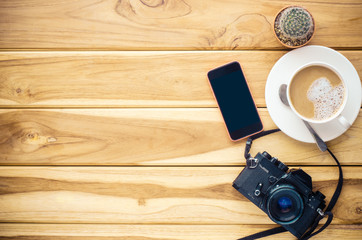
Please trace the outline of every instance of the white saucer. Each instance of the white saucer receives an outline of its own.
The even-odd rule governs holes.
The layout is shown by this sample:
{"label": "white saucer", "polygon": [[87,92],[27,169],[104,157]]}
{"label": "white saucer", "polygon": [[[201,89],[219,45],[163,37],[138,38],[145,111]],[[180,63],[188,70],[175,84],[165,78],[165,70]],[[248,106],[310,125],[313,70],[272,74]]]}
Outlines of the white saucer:
{"label": "white saucer", "polygon": [[[293,138],[300,141],[310,143],[314,143],[315,141],[301,120],[293,113],[291,109],[283,104],[280,99],[278,93],[280,85],[288,82],[294,72],[300,66],[313,61],[324,62],[331,65],[341,74],[342,78],[347,80],[346,83],[348,90],[348,97],[347,102],[342,114],[351,125],[358,116],[360,110],[362,98],[362,91],[360,79],[357,72],[349,60],[337,51],[323,46],[307,46],[289,52],[280,58],[273,67],[269,74],[266,85],[265,92],[265,97],[268,110],[271,117],[274,122],[284,133]],[[325,124],[310,124],[324,141],[329,141],[336,138],[341,135],[346,131],[338,122],[338,119]]]}

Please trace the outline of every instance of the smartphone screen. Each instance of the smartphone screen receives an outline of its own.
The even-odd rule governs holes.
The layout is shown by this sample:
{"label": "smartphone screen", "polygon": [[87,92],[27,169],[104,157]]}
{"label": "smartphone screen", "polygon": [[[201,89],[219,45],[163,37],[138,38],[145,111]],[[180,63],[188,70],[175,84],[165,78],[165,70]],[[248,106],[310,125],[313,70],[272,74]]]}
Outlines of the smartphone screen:
{"label": "smartphone screen", "polygon": [[247,83],[239,63],[233,62],[212,70],[208,74],[208,78],[221,112],[230,137],[234,141],[244,138],[262,131],[263,127],[261,120]]}

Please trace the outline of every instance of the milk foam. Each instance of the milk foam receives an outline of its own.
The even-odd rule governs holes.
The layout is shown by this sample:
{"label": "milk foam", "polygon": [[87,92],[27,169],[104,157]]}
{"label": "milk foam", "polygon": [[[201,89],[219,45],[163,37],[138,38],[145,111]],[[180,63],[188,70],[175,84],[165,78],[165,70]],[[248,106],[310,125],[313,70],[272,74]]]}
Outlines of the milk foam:
{"label": "milk foam", "polygon": [[309,88],[307,94],[308,99],[314,104],[314,119],[318,120],[322,120],[330,118],[334,114],[338,111],[343,102],[344,94],[344,87],[342,83],[335,87],[332,86],[330,82],[327,78],[321,77],[313,82]]}

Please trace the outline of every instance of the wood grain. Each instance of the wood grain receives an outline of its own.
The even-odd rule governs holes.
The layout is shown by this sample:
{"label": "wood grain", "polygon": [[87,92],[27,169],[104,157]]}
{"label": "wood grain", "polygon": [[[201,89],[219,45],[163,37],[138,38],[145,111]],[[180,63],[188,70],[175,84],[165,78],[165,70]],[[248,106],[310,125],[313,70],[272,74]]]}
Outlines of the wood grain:
{"label": "wood grain", "polygon": [[[125,107],[215,107],[216,103],[212,95],[206,75],[209,70],[232,61],[240,62],[258,107],[265,107],[265,85],[267,77],[274,64],[286,51],[246,51],[162,52],[157,51],[145,52],[131,52],[1,52],[0,57],[0,107]],[[339,51],[353,63],[360,76],[362,76],[362,51]]]}
{"label": "wood grain", "polygon": [[[0,222],[67,223],[93,223],[170,224],[272,224],[271,220],[261,211],[232,187],[232,183],[242,169],[241,167],[110,167],[18,167],[0,167]],[[344,184],[342,193],[333,211],[334,217],[333,224],[361,224],[362,182],[361,167],[344,167]],[[319,190],[326,195],[326,200],[330,199],[335,189],[338,177],[338,169],[334,167],[303,167],[313,180],[314,190]]]}
{"label": "wood grain", "polygon": [[[239,165],[244,164],[243,152],[245,144],[245,140],[235,143],[230,141],[221,116],[218,109],[195,108],[191,109],[165,109],[93,109],[41,110],[0,110],[0,163],[4,165],[171,165]],[[321,153],[315,144],[302,143],[288,137],[282,133],[276,133],[272,136],[263,138],[254,143],[251,153],[255,154],[259,151],[267,151],[289,165],[334,165],[333,159],[326,153]],[[344,134],[338,138],[327,144],[344,165],[361,165],[362,119],[360,114],[353,126]],[[259,109],[265,129],[271,129],[276,127],[270,118],[266,109]]]}
{"label": "wood grain", "polygon": [[[211,69],[231,61],[240,61],[267,130],[275,127],[265,107],[264,93],[267,76],[274,63],[288,51],[276,41],[272,28],[273,20],[279,9],[286,6],[285,1],[211,0],[207,1],[187,0],[64,0],[0,1],[0,166],[0,239],[46,240],[53,239],[75,240],[94,239],[151,240],[235,239],[275,226],[264,213],[232,188],[231,184],[244,165],[242,154],[245,142],[232,143],[229,139],[207,82],[206,73]],[[340,137],[327,143],[343,165],[345,182],[341,196],[334,210],[335,220],[317,239],[361,239],[362,229],[362,161],[362,110],[353,127]],[[287,5],[304,5],[315,18],[317,30],[311,44],[336,48],[352,62],[362,77],[362,2],[358,0],[320,0],[316,1],[291,1]],[[259,140],[253,145],[252,154],[266,150],[290,166],[300,166],[313,177],[314,190],[319,190],[330,199],[337,183],[338,173],[333,161],[326,153],[321,153],[314,144],[299,143],[280,132]],[[278,239],[295,239],[290,233],[278,234]],[[177,51],[173,50],[244,50],[240,51]]]}
{"label": "wood grain", "polygon": [[[96,240],[101,239],[113,240],[117,239],[122,240],[197,240],[232,240],[274,227],[274,225],[129,225],[121,224],[123,225],[89,224],[0,224],[0,239],[13,240],[11,239],[34,240],[48,240],[52,239],[63,240]],[[362,233],[362,225],[332,225],[318,235],[316,239],[323,240],[343,239],[350,240],[359,240]],[[285,240],[290,240],[295,239],[289,232],[278,234],[278,239]],[[270,240],[275,239],[275,235],[263,239]]]}
{"label": "wood grain", "polygon": [[[231,49],[282,48],[273,35],[273,19],[280,9],[286,6],[285,1],[261,1],[235,0],[225,1],[219,0],[201,1],[191,0],[155,1],[108,0],[104,1],[92,0],[73,1],[39,0],[30,1],[15,0],[0,2],[0,48],[23,49],[118,49],[122,50],[157,49]],[[316,25],[316,34],[311,44],[325,45],[332,47],[361,47],[361,34],[362,20],[361,16],[362,6],[360,0],[323,0],[316,2],[290,2],[286,5],[303,5],[311,12],[315,19]]]}

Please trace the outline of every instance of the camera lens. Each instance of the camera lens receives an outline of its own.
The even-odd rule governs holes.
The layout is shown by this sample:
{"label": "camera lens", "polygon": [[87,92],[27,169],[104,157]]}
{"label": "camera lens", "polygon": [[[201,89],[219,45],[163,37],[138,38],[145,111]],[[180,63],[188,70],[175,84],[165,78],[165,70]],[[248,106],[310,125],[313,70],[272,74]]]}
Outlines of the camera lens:
{"label": "camera lens", "polygon": [[284,197],[279,198],[277,202],[277,206],[280,212],[283,213],[287,213],[291,211],[292,207],[292,200],[288,197],[286,197],[282,196]]}
{"label": "camera lens", "polygon": [[297,221],[300,217],[302,213],[304,208],[303,201],[300,195],[293,186],[287,185],[282,185],[284,186],[279,186],[272,190],[267,200],[267,212],[270,218],[275,222],[279,224],[284,225],[291,224]]}

